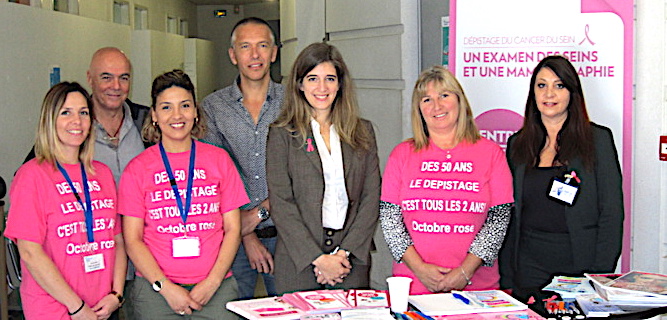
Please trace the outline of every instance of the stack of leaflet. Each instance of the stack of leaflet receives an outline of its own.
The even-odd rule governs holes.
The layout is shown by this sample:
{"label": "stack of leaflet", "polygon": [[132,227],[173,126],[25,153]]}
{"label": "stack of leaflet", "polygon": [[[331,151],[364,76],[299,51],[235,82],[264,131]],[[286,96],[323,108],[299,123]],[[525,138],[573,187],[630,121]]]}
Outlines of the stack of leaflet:
{"label": "stack of leaflet", "polygon": [[465,314],[496,312],[509,312],[526,310],[527,306],[504,292],[499,290],[487,290],[483,291],[467,291],[447,293],[420,295],[410,295],[408,301],[412,305],[423,313],[430,316]]}
{"label": "stack of leaflet", "polygon": [[349,304],[357,309],[364,308],[372,308],[376,309],[381,308],[389,309],[389,301],[388,292],[385,290],[374,290],[350,289],[347,294],[347,300]]}
{"label": "stack of leaflet", "polygon": [[594,294],[595,292],[594,288],[591,285],[586,277],[575,277],[559,276],[555,276],[549,284],[542,289],[548,291],[553,291],[559,294],[562,299],[573,299],[577,296],[583,294]]}
{"label": "stack of leaflet", "polygon": [[387,291],[379,290],[357,290],[353,289],[346,293],[344,290],[324,290],[296,292],[283,295],[283,299],[303,311],[309,314],[331,313],[338,312],[349,309],[370,308],[389,308],[389,303]]}
{"label": "stack of leaflet", "polygon": [[[297,292],[286,294],[281,297],[274,297],[228,302],[226,308],[248,319],[259,320],[265,319],[270,320],[325,319],[340,319],[341,317],[338,313],[342,311],[354,309],[358,311],[368,310],[366,314],[373,313],[379,315],[389,314],[389,303],[387,291],[381,290],[351,290],[347,292],[343,290],[318,290],[312,291]],[[349,312],[348,316],[342,319],[358,319],[355,312]],[[320,317],[306,317],[317,315]]]}
{"label": "stack of leaflet", "polygon": [[309,314],[330,313],[340,312],[341,310],[354,308],[348,303],[346,294],[344,290],[318,290],[314,291],[306,291],[283,294],[283,300]]}
{"label": "stack of leaflet", "polygon": [[389,308],[363,308],[361,309],[345,309],[338,313],[305,314],[301,316],[300,320],[367,320],[371,319],[376,320],[392,320],[396,319],[391,314]]}
{"label": "stack of leaflet", "polygon": [[597,294],[582,294],[575,297],[580,308],[587,317],[608,317],[612,315],[622,314],[628,312],[621,308],[603,299]]}
{"label": "stack of leaflet", "polygon": [[488,320],[509,319],[532,320],[545,320],[545,318],[541,316],[537,313],[530,309],[520,311],[498,312],[492,312],[473,314],[448,315],[434,316],[429,316],[435,320]]}
{"label": "stack of leaflet", "polygon": [[607,301],[612,304],[620,307],[625,310],[631,310],[635,311],[645,309],[655,308],[667,306],[667,275],[632,271],[624,274],[585,274],[592,284],[598,294]]}
{"label": "stack of leaflet", "polygon": [[276,297],[269,297],[267,298],[262,298],[249,300],[235,301],[227,302],[226,307],[227,309],[240,315],[247,319],[256,320],[260,320],[264,319],[269,320],[292,320],[299,319],[305,312],[284,301],[282,298]]}

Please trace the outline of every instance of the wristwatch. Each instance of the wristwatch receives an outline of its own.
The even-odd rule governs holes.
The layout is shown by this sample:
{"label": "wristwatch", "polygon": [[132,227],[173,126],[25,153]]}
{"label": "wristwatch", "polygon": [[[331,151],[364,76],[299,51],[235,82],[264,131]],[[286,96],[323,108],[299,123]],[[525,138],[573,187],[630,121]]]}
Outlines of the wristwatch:
{"label": "wristwatch", "polygon": [[163,282],[167,279],[165,278],[163,278],[159,280],[154,282],[152,285],[152,289],[156,292],[160,292],[163,286]]}
{"label": "wristwatch", "polygon": [[261,221],[264,221],[270,218],[270,212],[265,207],[261,206],[259,206],[258,212],[258,216]]}
{"label": "wristwatch", "polygon": [[121,305],[121,308],[125,301],[125,299],[121,294],[114,290],[113,290],[108,293],[112,295],[113,295],[118,299],[119,303],[120,307]]}

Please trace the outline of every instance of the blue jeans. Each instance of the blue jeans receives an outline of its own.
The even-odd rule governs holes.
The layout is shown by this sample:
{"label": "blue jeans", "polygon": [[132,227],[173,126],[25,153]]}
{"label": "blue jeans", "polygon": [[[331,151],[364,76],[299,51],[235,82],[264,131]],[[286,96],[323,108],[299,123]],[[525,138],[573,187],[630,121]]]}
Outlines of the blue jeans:
{"label": "blue jeans", "polygon": [[[239,299],[244,299],[253,298],[258,276],[258,272],[251,268],[245,251],[242,243],[238,251],[232,266],[232,271],[238,285],[238,289]],[[268,296],[276,296],[277,294],[275,287],[274,275],[261,273]],[[272,255],[274,256],[277,237],[271,238],[261,238],[259,239]]]}

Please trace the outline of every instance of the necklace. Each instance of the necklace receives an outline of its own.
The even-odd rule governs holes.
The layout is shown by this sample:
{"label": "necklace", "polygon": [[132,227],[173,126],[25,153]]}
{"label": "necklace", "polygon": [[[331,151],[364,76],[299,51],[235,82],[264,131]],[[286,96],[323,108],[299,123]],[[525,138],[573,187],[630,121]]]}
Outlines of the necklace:
{"label": "necklace", "polygon": [[118,127],[113,135],[109,134],[109,132],[105,129],[104,128],[106,135],[107,133],[107,139],[111,141],[114,141],[119,139],[118,135],[122,127],[123,122],[122,119]]}

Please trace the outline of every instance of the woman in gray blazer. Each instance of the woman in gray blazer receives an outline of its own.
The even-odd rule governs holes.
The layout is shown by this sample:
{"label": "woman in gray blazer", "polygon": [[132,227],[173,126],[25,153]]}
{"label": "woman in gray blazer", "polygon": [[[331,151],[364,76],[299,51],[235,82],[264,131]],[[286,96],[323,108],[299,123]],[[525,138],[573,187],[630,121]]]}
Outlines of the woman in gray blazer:
{"label": "woman in gray blazer", "polygon": [[269,131],[267,146],[267,177],[272,215],[278,231],[275,259],[276,288],[279,293],[322,288],[360,288],[369,287],[370,252],[373,247],[373,235],[377,224],[380,189],[380,179],[376,141],[371,123],[359,117],[357,104],[350,75],[341,55],[335,47],[324,43],[314,43],[303,50],[294,63],[288,82],[282,113]]}
{"label": "woman in gray blazer", "polygon": [[514,289],[516,295],[525,297],[549,282],[554,275],[580,275],[584,272],[613,272],[621,252],[622,238],[622,227],[624,215],[621,171],[611,132],[608,128],[590,122],[586,109],[581,83],[576,70],[568,60],[561,56],[550,56],[542,60],[533,72],[527,101],[523,128],[509,139],[507,152],[508,162],[512,171],[514,184],[515,210],[500,258],[501,286]]}

